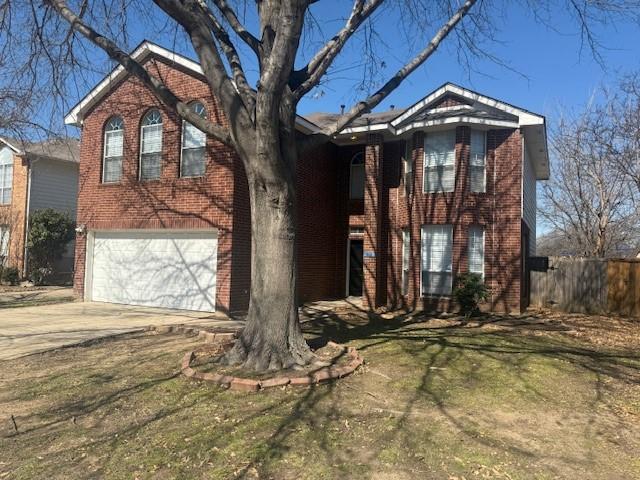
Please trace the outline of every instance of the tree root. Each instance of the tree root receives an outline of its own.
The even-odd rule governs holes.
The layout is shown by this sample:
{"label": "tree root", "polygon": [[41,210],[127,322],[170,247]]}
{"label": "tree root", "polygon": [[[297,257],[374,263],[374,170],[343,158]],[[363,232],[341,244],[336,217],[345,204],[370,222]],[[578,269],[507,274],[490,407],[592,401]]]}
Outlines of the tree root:
{"label": "tree root", "polygon": [[300,341],[301,345],[288,345],[283,348],[271,345],[268,345],[261,341],[254,341],[249,343],[241,336],[234,345],[220,360],[224,364],[232,366],[237,365],[245,369],[258,372],[283,370],[306,366],[316,360],[316,356],[304,340]]}

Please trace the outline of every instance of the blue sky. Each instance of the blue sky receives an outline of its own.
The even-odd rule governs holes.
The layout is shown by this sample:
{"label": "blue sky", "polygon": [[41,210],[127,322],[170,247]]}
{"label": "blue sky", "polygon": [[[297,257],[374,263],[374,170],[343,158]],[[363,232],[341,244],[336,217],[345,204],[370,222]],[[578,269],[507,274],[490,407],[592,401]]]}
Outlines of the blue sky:
{"label": "blue sky", "polygon": [[[500,42],[489,46],[489,51],[510,66],[506,68],[486,59],[473,60],[472,72],[458,63],[453,42],[446,42],[438,52],[400,86],[378,109],[386,109],[392,104],[401,107],[408,106],[445,82],[450,81],[544,115],[552,122],[561,109],[578,109],[584,105],[600,84],[612,84],[620,74],[640,69],[640,26],[622,22],[606,25],[596,25],[595,31],[603,45],[600,51],[605,67],[598,64],[587,47],[582,49],[578,27],[566,11],[559,9],[554,14],[553,24],[555,31],[535,21],[528,10],[515,6],[496,21],[496,34]],[[300,106],[300,113],[325,109],[337,111],[340,105],[353,102],[353,81],[335,80],[325,89],[323,97],[305,99]],[[390,47],[390,53],[386,59],[388,75],[401,65],[393,57],[403,50],[404,37],[398,33]],[[380,29],[392,33],[397,27],[394,16],[380,15]],[[359,62],[358,52],[349,50],[341,63]],[[394,34],[386,36],[393,41]]]}
{"label": "blue sky", "polygon": [[[595,25],[595,31],[604,46],[600,51],[606,68],[596,63],[588,47],[581,51],[579,30],[573,18],[561,7],[551,13],[554,31],[534,20],[530,11],[520,6],[520,2],[496,0],[495,5],[503,5],[499,15],[493,15],[495,31],[499,43],[487,44],[488,51],[507,64],[508,68],[482,58],[473,60],[471,72],[459,64],[454,39],[448,38],[438,51],[375,110],[387,109],[391,104],[401,107],[409,106],[443,83],[450,81],[547,116],[551,124],[561,109],[580,109],[600,84],[611,84],[620,75],[640,68],[640,26],[629,23]],[[356,39],[342,54],[336,64],[336,70],[328,77],[329,81],[313,91],[298,105],[301,114],[316,111],[339,111],[341,104],[349,105],[366,93],[355,88],[362,75],[362,58],[361,41]],[[383,10],[376,13],[376,27],[385,46],[378,53],[385,65],[375,64],[379,81],[393,74],[432,31],[425,28],[420,35],[413,35],[414,49],[407,46],[407,37],[399,27],[400,21],[397,11]],[[147,38],[192,57],[193,53],[186,44],[175,44],[172,33],[160,32],[150,23],[163,21],[164,17],[151,9],[147,18],[141,16],[130,20],[130,48]],[[345,0],[323,0],[312,7],[325,37],[337,31],[343,24],[352,2]],[[72,105],[88,92],[89,86],[71,92],[68,104]],[[320,46],[318,42],[307,47],[300,45],[301,61]],[[104,53],[93,50],[98,64],[105,61]],[[255,79],[255,66],[247,62],[246,67]],[[248,23],[250,29],[254,23],[250,19]],[[91,75],[98,81],[101,75]]]}

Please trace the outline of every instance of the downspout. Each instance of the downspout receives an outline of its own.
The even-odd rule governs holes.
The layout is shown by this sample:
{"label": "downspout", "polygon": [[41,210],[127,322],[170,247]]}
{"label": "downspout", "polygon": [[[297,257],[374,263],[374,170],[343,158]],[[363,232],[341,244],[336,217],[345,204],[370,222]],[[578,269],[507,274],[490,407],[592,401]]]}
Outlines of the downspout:
{"label": "downspout", "polygon": [[25,214],[24,231],[23,235],[24,241],[23,266],[23,277],[27,277],[28,255],[28,240],[30,212],[30,199],[31,195],[32,173],[32,165],[36,160],[27,157],[27,168],[28,172],[27,177],[27,192],[25,202]]}

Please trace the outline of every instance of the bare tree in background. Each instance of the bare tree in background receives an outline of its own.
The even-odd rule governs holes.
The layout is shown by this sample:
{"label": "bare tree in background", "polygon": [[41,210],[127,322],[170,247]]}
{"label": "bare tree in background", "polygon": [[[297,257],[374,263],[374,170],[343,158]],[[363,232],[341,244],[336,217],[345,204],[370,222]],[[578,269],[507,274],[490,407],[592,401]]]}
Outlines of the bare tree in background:
{"label": "bare tree in background", "polygon": [[[456,43],[457,61],[465,62],[470,55],[491,55],[483,48],[483,40],[491,40],[496,28],[490,21],[515,4],[509,0],[354,0],[344,24],[328,35],[321,35],[327,25],[312,12],[317,0],[154,0],[155,7],[164,15],[164,28],[189,42],[198,57],[211,92],[229,120],[228,130],[197,115],[164,84],[126,53],[130,18],[149,24],[150,33],[156,33],[148,2],[136,0],[110,2],[85,0],[44,0],[43,4],[26,0],[0,0],[3,54],[11,56],[21,70],[15,88],[35,93],[46,83],[63,99],[65,86],[81,83],[83,72],[93,71],[95,59],[86,52],[99,50],[143,82],[164,105],[208,135],[234,148],[243,164],[248,178],[252,217],[252,276],[247,326],[226,360],[257,370],[277,369],[306,364],[314,358],[300,330],[296,297],[296,165],[299,152],[328,140],[358,117],[374,108],[435,53],[448,36]],[[363,75],[375,77],[375,88],[368,90],[336,122],[315,136],[300,138],[295,129],[297,103],[324,80],[346,45],[361,42],[363,55],[371,61],[363,68]],[[585,44],[594,48],[598,41],[591,33],[591,24],[638,15],[639,0],[520,0],[519,5],[529,9],[537,20],[553,22],[553,8],[567,8],[572,12]],[[393,10],[403,19],[397,30],[407,33],[408,47],[402,67],[379,81],[376,72],[385,72],[375,53],[377,46],[384,44],[383,32],[375,29],[377,19]],[[257,69],[257,82],[250,82],[247,66]]]}
{"label": "bare tree in background", "polygon": [[621,150],[624,134],[613,101],[609,99],[601,104],[592,103],[578,118],[560,120],[559,127],[551,134],[551,146],[556,159],[552,166],[551,179],[543,185],[540,213],[553,230],[549,240],[564,253],[596,257],[616,256],[639,246],[640,214],[635,197],[634,185],[630,177],[622,167],[624,154]]}
{"label": "bare tree in background", "polygon": [[640,74],[636,73],[627,76],[620,82],[619,91],[610,95],[608,110],[618,131],[618,137],[612,148],[616,153],[615,159],[618,167],[622,173],[628,177],[635,187],[636,193],[636,204],[640,209]]}

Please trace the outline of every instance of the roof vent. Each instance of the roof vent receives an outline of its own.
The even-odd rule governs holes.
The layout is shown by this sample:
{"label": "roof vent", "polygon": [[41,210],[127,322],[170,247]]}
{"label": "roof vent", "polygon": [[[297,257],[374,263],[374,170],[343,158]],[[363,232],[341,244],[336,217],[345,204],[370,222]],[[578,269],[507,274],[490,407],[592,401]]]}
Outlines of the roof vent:
{"label": "roof vent", "polygon": [[343,103],[341,106],[340,104],[341,111],[341,115],[343,115],[344,114],[345,106]]}
{"label": "roof vent", "polygon": [[395,109],[395,105],[391,104],[393,105],[390,105],[390,110],[394,110]]}

